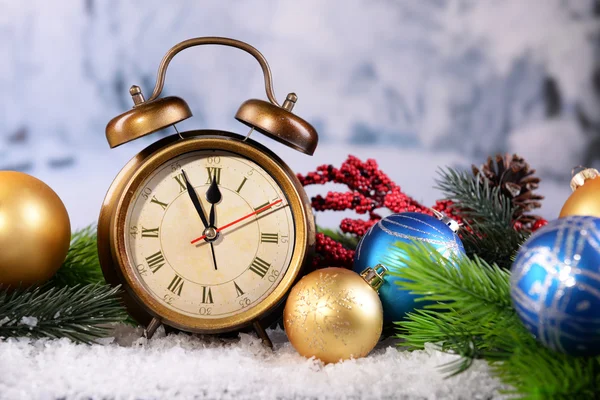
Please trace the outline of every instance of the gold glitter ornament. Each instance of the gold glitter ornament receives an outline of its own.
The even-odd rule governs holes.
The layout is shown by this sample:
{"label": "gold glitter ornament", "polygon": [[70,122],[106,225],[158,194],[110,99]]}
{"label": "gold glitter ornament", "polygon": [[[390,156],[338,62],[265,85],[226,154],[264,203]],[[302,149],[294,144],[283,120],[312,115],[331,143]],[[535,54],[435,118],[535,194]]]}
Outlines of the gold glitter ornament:
{"label": "gold glitter ornament", "polygon": [[291,291],[284,310],[284,327],[291,344],[302,355],[308,358],[314,357],[326,363],[332,363],[347,359],[364,357],[373,349],[380,339],[383,323],[383,309],[377,291],[383,282],[383,276],[387,270],[379,264],[376,269],[368,268],[359,275],[349,270],[341,268],[328,268],[315,271],[302,278]]}
{"label": "gold glitter ornament", "polygon": [[587,168],[574,175],[571,181],[571,187],[573,192],[564,205],[560,213],[559,217],[564,217],[574,215],[600,217],[600,173],[595,168]]}
{"label": "gold glitter ornament", "polygon": [[43,182],[27,174],[10,171],[0,171],[0,286],[30,286],[35,283],[42,283],[51,278],[60,267],[65,259],[70,244],[71,232],[70,222],[65,206],[55,192]]}

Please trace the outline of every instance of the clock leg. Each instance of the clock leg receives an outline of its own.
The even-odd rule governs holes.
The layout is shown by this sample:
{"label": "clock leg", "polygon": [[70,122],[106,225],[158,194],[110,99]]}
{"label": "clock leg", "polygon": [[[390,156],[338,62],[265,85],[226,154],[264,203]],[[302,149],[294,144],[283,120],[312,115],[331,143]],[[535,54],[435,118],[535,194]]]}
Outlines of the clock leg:
{"label": "clock leg", "polygon": [[273,348],[273,344],[268,335],[264,329],[258,321],[253,322],[253,327],[258,335],[262,340],[263,344],[271,348]]}
{"label": "clock leg", "polygon": [[162,323],[160,319],[156,318],[153,318],[144,331],[144,335],[147,339],[151,339],[154,334],[158,328]]}

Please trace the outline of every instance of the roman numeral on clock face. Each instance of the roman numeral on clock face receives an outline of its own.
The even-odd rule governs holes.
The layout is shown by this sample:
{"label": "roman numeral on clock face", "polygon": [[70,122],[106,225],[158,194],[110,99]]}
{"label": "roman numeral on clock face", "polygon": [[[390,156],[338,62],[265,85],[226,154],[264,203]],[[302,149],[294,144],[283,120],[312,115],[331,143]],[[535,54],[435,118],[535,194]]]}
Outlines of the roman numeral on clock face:
{"label": "roman numeral on clock face", "polygon": [[239,287],[235,281],[234,280],[234,284],[236,291],[237,297],[239,297],[243,295],[244,295],[244,294],[243,290]]}
{"label": "roman numeral on clock face", "polygon": [[187,188],[185,183],[185,179],[183,175],[183,173],[181,173],[173,177],[177,182],[179,185],[179,193],[183,192],[188,189]]}
{"label": "roman numeral on clock face", "polygon": [[151,203],[154,203],[159,205],[164,209],[166,209],[168,205],[167,203],[164,203],[160,201],[155,197],[157,196],[153,196],[152,200],[151,198]]}
{"label": "roman numeral on clock face", "polygon": [[210,184],[215,179],[217,184],[220,184],[221,171],[221,167],[206,167],[208,173],[208,177],[206,183],[206,184]]}
{"label": "roman numeral on clock face", "polygon": [[266,243],[278,243],[279,239],[279,237],[278,233],[261,233],[261,242]]}
{"label": "roman numeral on clock face", "polygon": [[159,237],[159,228],[147,229],[142,226],[142,237],[157,238]]}
{"label": "roman numeral on clock face", "polygon": [[164,257],[161,251],[157,251],[159,252],[153,254],[146,258],[148,265],[152,272],[155,273],[164,265],[165,261]]}
{"label": "roman numeral on clock face", "polygon": [[211,289],[210,287],[203,286],[202,299],[202,303],[207,304],[212,304],[214,303],[212,294]]}
{"label": "roman numeral on clock face", "polygon": [[267,272],[271,265],[267,262],[258,257],[256,257],[250,266],[250,270],[258,275],[263,279]]}
{"label": "roman numeral on clock face", "polygon": [[[271,203],[268,202],[264,202],[266,203],[260,205],[256,207],[254,207],[254,210],[258,212],[258,211],[267,206]],[[270,209],[271,208],[267,208],[267,209],[260,211],[261,213]]]}
{"label": "roman numeral on clock face", "polygon": [[[182,289],[184,283],[183,278],[178,275],[175,275],[175,276],[171,282],[168,287],[168,291],[169,290],[180,297]],[[212,300],[212,294],[210,297],[211,297]]]}

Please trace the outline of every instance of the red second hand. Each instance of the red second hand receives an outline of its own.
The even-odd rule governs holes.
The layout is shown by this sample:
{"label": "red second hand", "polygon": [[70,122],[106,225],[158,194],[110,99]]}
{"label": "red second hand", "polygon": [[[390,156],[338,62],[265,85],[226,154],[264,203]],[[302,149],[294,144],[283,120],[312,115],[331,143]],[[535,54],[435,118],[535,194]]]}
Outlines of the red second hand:
{"label": "red second hand", "polygon": [[[250,217],[266,210],[272,207],[277,204],[281,203],[283,199],[279,199],[249,214],[221,227],[216,230],[217,233],[238,223]],[[206,238],[206,234],[201,236],[191,241],[191,244],[194,244]]]}

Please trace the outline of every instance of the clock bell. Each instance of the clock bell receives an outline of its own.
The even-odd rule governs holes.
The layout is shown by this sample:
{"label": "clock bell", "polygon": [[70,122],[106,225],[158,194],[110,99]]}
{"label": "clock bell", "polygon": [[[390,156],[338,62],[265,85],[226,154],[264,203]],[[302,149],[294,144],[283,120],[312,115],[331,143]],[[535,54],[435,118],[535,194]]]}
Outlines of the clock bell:
{"label": "clock bell", "polygon": [[107,141],[112,148],[173,125],[192,116],[191,109],[182,98],[174,96],[160,98],[169,64],[175,55],[186,48],[203,45],[222,45],[241,49],[252,55],[259,63],[263,71],[266,95],[269,101],[254,99],[247,100],[240,107],[235,115],[236,119],[257,131],[273,139],[305,154],[312,155],[317,147],[318,135],[315,129],[303,119],[292,113],[294,106],[298,99],[295,93],[288,94],[282,106],[278,103],[273,92],[272,75],[265,57],[254,47],[244,42],[228,38],[216,37],[200,37],[184,41],[171,48],[163,58],[159,67],[155,86],[151,97],[146,100],[139,86],[131,86],[130,91],[134,104],[132,109],[112,119],[106,127]]}

